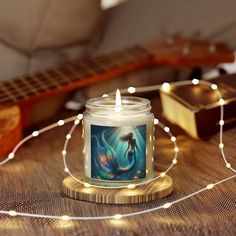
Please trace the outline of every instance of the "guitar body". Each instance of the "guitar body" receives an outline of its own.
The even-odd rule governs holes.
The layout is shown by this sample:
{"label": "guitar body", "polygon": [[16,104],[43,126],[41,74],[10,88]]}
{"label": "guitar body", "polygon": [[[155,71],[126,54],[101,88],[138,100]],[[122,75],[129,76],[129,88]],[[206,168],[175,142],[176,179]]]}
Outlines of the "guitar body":
{"label": "guitar body", "polygon": [[0,156],[6,156],[22,138],[22,134],[21,115],[20,108],[16,105],[8,107],[1,107],[0,110],[0,122],[1,126],[0,127]]}
{"label": "guitar body", "polygon": [[45,99],[38,102],[27,102],[22,104],[5,107],[0,107],[0,158],[6,156],[17,144],[21,140],[22,136],[22,130],[26,127],[28,127],[42,121],[54,116],[63,106],[68,99],[69,93],[63,94]]}
{"label": "guitar body", "polygon": [[62,108],[68,99],[70,95],[70,93],[64,93],[66,94],[62,94],[54,96],[50,96],[46,98],[41,99],[37,101],[28,101],[23,103],[19,105],[21,112],[21,117],[22,127],[23,129],[41,122],[42,121],[49,119],[51,117],[55,116]]}

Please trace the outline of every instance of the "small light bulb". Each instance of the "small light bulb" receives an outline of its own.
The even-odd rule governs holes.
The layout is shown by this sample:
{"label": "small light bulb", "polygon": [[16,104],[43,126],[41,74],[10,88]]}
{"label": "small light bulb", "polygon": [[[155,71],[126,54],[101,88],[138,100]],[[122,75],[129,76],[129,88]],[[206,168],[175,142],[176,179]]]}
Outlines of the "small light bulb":
{"label": "small light bulb", "polygon": [[63,150],[62,153],[62,155],[66,155],[67,151],[66,153],[66,150]]}
{"label": "small light bulb", "polygon": [[115,219],[121,219],[122,217],[122,215],[121,214],[117,214],[112,217]]}
{"label": "small light bulb", "polygon": [[177,160],[175,158],[172,162],[173,164],[177,164]]}
{"label": "small light bulb", "polygon": [[229,163],[227,163],[226,166],[227,168],[231,168],[231,164]]}
{"label": "small light bulb", "polygon": [[135,187],[135,185],[134,184],[130,184],[126,187],[130,189],[136,188]]}
{"label": "small light bulb", "polygon": [[208,189],[212,189],[214,186],[214,184],[209,184],[209,186],[208,184],[206,188]]}
{"label": "small light bulb", "polygon": [[162,207],[166,209],[167,208],[168,208],[173,204],[169,203],[165,203]]}
{"label": "small light bulb", "polygon": [[64,167],[64,171],[68,173],[69,171],[70,170],[66,167],[65,169]]}
{"label": "small light bulb", "polygon": [[174,150],[175,152],[179,152],[179,148],[177,147],[175,147]]}
{"label": "small light bulb", "polygon": [[199,80],[197,79],[193,79],[192,82],[193,85],[198,85],[199,84]]}
{"label": "small light bulb", "polygon": [[132,94],[136,92],[136,88],[134,87],[128,87],[127,92],[128,90],[128,93]]}
{"label": "small light bulb", "polygon": [[84,183],[84,187],[89,188],[90,186],[90,184],[88,183]]}
{"label": "small light bulb", "polygon": [[66,137],[66,139],[71,139],[71,134],[67,134]]}
{"label": "small light bulb", "polygon": [[16,216],[17,215],[16,211],[11,210],[7,213],[11,216]]}
{"label": "small light bulb", "polygon": [[159,122],[160,121],[156,118],[154,118],[154,125],[157,125]]}
{"label": "small light bulb", "polygon": [[78,125],[80,122],[79,118],[78,120],[77,118],[74,122],[75,125]]}
{"label": "small light bulb", "polygon": [[34,131],[33,133],[32,131],[32,136],[35,137],[39,135],[39,132],[38,131]]}
{"label": "small light bulb", "polygon": [[70,219],[70,217],[66,215],[65,215],[61,217],[62,220],[66,220],[66,221]]}
{"label": "small light bulb", "polygon": [[164,127],[164,131],[168,133],[170,130],[170,128],[168,127]]}
{"label": "small light bulb", "polygon": [[160,175],[161,177],[165,177],[166,175],[165,171],[164,173],[163,171]]}
{"label": "small light bulb", "polygon": [[176,141],[176,137],[172,136],[171,139],[172,142],[175,142]]}
{"label": "small light bulb", "polygon": [[77,119],[82,120],[83,118],[83,114],[78,114],[77,117]]}
{"label": "small light bulb", "polygon": [[219,146],[220,149],[223,149],[224,148],[224,144],[222,143],[220,143]]}
{"label": "small light bulb", "polygon": [[64,120],[60,120],[57,122],[58,126],[63,126],[65,124]]}
{"label": "small light bulb", "polygon": [[170,84],[166,82],[165,81],[162,85],[162,90],[166,92],[169,92],[170,90]]}
{"label": "small light bulb", "polygon": [[215,84],[212,84],[211,86],[212,90],[215,90],[219,87]]}
{"label": "small light bulb", "polygon": [[108,97],[108,94],[103,94],[102,97]]}
{"label": "small light bulb", "polygon": [[12,151],[11,153],[9,153],[8,157],[9,159],[13,159],[15,155],[14,154]]}
{"label": "small light bulb", "polygon": [[219,98],[219,103],[220,105],[224,105],[225,103],[224,99],[222,97],[220,100]]}
{"label": "small light bulb", "polygon": [[224,120],[220,120],[219,123],[222,127],[224,124]]}

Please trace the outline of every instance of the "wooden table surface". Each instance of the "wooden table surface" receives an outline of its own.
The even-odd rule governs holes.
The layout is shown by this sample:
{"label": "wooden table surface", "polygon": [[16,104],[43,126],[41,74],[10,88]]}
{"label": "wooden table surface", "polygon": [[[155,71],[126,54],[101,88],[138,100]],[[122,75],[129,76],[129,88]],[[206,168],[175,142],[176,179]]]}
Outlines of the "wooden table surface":
{"label": "wooden table surface", "polygon": [[[133,205],[105,205],[72,200],[63,195],[61,189],[61,182],[66,176],[63,170],[61,153],[65,135],[72,125],[68,124],[48,132],[25,144],[17,154],[15,159],[5,165],[0,167],[1,177],[0,209],[27,212],[58,215],[87,216],[110,215],[133,212],[157,206],[184,196],[205,186],[209,183],[215,182],[233,174],[225,167],[218,148],[217,149],[219,134],[207,140],[193,140],[176,127],[174,129],[180,149],[178,163],[169,173],[172,177],[174,182],[174,193],[166,198],[148,203]],[[168,209],[164,209],[143,215],[117,220],[89,221],[67,221],[17,217],[0,216],[0,235],[111,235],[236,235],[236,180],[231,180],[197,196],[174,205]],[[172,143],[158,128],[155,161],[156,169],[162,172],[168,165],[172,158]],[[72,172],[82,169],[82,150],[81,127],[77,129],[68,147],[68,162]],[[236,128],[225,132],[225,150],[231,164],[236,167],[235,150]],[[159,117],[161,116],[159,98],[152,100],[154,113]]]}

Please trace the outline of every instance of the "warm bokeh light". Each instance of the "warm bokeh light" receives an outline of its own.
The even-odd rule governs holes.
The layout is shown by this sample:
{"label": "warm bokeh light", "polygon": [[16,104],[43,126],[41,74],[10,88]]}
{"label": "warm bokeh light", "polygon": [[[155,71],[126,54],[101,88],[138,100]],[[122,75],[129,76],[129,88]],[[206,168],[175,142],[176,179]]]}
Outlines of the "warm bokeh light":
{"label": "warm bokeh light", "polygon": [[134,87],[130,87],[127,89],[128,93],[132,94],[136,92],[136,88]]}
{"label": "warm bokeh light", "polygon": [[209,186],[208,184],[206,188],[208,189],[212,189],[214,186],[214,184],[209,184]]}
{"label": "warm bokeh light", "polygon": [[163,82],[161,89],[165,92],[169,92],[170,90],[170,84],[166,82],[164,84]]}
{"label": "warm bokeh light", "polygon": [[126,0],[102,0],[101,3],[101,5],[103,9],[107,9],[115,6],[123,2],[128,1]]}
{"label": "warm bokeh light", "polygon": [[116,214],[115,216],[114,214],[114,219],[121,219],[122,217],[122,215],[120,214]]}

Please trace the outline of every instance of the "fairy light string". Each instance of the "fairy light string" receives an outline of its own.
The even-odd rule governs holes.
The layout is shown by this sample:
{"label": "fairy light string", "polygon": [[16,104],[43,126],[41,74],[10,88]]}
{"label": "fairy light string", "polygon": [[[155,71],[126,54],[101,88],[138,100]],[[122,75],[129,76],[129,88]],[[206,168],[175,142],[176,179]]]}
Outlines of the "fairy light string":
{"label": "fairy light string", "polygon": [[[126,214],[121,214],[102,216],[70,216],[66,215],[60,216],[56,215],[36,214],[29,213],[23,212],[17,212],[13,210],[8,211],[0,210],[0,214],[7,215],[12,217],[19,216],[39,218],[56,219],[65,220],[63,221],[72,220],[94,220],[117,219],[139,215],[162,209],[166,209],[176,204],[199,194],[206,191],[210,191],[214,187],[232,179],[236,178],[235,174],[214,183],[210,183],[203,188],[185,196],[159,206],[140,211],[130,213]],[[127,92],[131,94],[151,91],[163,89],[166,92],[170,91],[171,87],[174,86],[191,85],[196,86],[200,84],[206,85],[216,92],[218,97],[218,102],[220,106],[220,119],[219,121],[220,129],[219,148],[226,167],[236,174],[236,171],[231,165],[228,161],[225,155],[224,150],[223,134],[224,118],[224,106],[225,102],[216,84],[211,83],[208,81],[194,79],[191,81],[183,81],[175,82],[170,84],[166,82],[161,85],[148,86],[139,88],[131,87],[121,90],[122,93],[127,93]],[[83,114],[79,114],[64,120],[60,120],[56,123],[50,125],[37,131],[32,132],[32,134],[28,135],[18,143],[10,154],[4,160],[0,162],[0,165],[3,165],[8,162],[15,157],[15,154],[20,147],[26,142],[31,139],[36,137],[43,133],[55,128],[59,126],[62,126],[67,123],[74,122],[74,123],[70,130],[66,135],[64,146],[62,152],[64,167],[64,171],[73,177],[77,181],[81,183],[86,187],[100,187],[104,188],[103,186],[89,185],[91,184],[82,181],[74,177],[67,166],[66,160],[67,148],[69,141],[72,137],[74,131],[78,124],[80,124],[83,118]],[[174,145],[174,157],[170,166],[163,172],[149,181],[143,183],[141,184],[146,184],[157,179],[157,178],[164,177],[169,170],[177,163],[177,157],[179,150],[176,142],[176,138],[171,132],[169,127],[165,126],[159,120],[155,118],[153,122],[165,131]],[[120,186],[117,188],[136,188],[134,187],[140,184],[131,184],[133,185]],[[107,93],[102,96],[109,96]],[[104,187],[107,188],[115,188],[113,187]]]}

